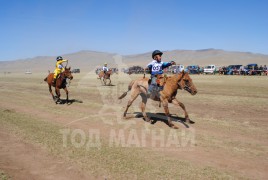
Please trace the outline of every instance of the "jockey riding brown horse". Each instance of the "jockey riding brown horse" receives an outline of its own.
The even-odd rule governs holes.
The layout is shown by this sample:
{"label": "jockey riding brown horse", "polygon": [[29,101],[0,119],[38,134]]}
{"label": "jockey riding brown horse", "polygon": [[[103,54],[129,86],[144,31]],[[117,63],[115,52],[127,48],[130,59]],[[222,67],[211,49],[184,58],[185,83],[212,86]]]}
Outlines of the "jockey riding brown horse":
{"label": "jockey riding brown horse", "polygon": [[[49,91],[52,96],[52,97],[56,104],[60,101],[60,89],[64,89],[66,93],[66,102],[67,104],[69,100],[68,97],[68,91],[66,85],[66,80],[67,78],[71,80],[73,79],[73,78],[72,74],[70,70],[72,68],[68,67],[70,68],[65,68],[65,70],[61,73],[59,75],[57,79],[55,84],[52,83],[54,77],[54,73],[50,73],[44,80],[45,81],[48,83]],[[56,88],[55,89],[56,96],[55,97],[52,91],[52,86]]]}
{"label": "jockey riding brown horse", "polygon": [[110,70],[105,73],[104,71],[99,71],[101,72],[97,75],[99,76],[98,79],[102,80],[105,86],[108,79],[109,80],[109,84],[107,85],[111,85],[111,81],[110,77],[112,73],[112,69],[108,69]]}
{"label": "jockey riding brown horse", "polygon": [[[179,106],[184,110],[186,122],[190,123],[194,123],[194,122],[190,120],[187,112],[183,103],[176,99],[177,91],[179,89],[183,89],[190,93],[190,94],[194,95],[198,92],[192,81],[188,73],[187,73],[183,71],[179,74],[177,74],[172,76],[165,79],[165,85],[163,90],[159,92],[159,98],[152,98],[152,96],[149,97],[153,100],[158,101],[163,104],[166,116],[168,117],[168,125],[176,130],[178,127],[172,123],[171,117],[169,112],[168,103],[171,103],[177,106]],[[126,117],[127,112],[129,108],[137,97],[140,95],[142,98],[141,108],[144,119],[148,122],[152,122],[146,114],[145,109],[148,97],[147,97],[147,93],[149,85],[148,83],[149,79],[149,78],[144,77],[136,80],[131,81],[128,87],[128,91],[127,91],[120,96],[119,99],[123,99],[127,94],[127,92],[131,91],[131,97],[124,112],[123,116]]]}

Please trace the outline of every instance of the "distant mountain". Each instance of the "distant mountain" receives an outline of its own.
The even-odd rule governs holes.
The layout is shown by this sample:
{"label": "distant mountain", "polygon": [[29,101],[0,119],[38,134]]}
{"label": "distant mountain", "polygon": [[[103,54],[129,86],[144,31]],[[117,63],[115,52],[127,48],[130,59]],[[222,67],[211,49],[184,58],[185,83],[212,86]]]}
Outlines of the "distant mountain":
{"label": "distant mountain", "polygon": [[[53,71],[55,67],[56,60],[56,56],[41,56],[33,58],[19,60],[9,61],[0,62],[0,72],[24,72],[27,70],[29,70],[33,72],[48,72],[48,70]],[[112,62],[113,56],[116,54],[109,53],[90,51],[80,51],[80,52],[69,54],[62,55],[63,58],[69,60],[68,65],[72,67],[73,68],[79,68],[83,71],[89,71],[93,69],[97,66],[102,66],[106,61],[107,63]]]}
{"label": "distant mountain", "polygon": [[[182,50],[164,51],[162,59],[164,61],[169,61],[173,60],[178,64],[188,65],[195,64],[203,66],[210,64],[213,64],[221,66],[225,65],[226,66],[232,64],[240,64],[245,65],[249,63],[257,63],[261,65],[268,64],[268,55],[249,53],[251,52],[235,52],[213,49],[205,49],[201,50]],[[61,55],[65,58],[70,60],[68,65],[74,68],[80,68],[82,72],[86,72],[90,71],[98,66],[101,67],[106,61],[109,67],[115,67],[116,64],[113,58],[116,54],[114,53],[110,53],[91,51],[81,51],[76,53]],[[40,56],[33,58],[10,61],[0,61],[0,72],[24,72],[27,70],[34,72],[46,72],[49,70],[53,72],[56,60],[55,61],[56,57],[48,56]],[[146,66],[152,60],[151,55],[151,51],[147,53],[132,55],[122,56],[123,63],[129,66],[136,65],[142,66]]]}
{"label": "distant mountain", "polygon": [[[250,63],[257,63],[261,65],[266,64],[268,64],[268,55],[259,54],[255,54],[247,52],[233,52],[221,50],[213,49],[206,49],[202,50],[182,50],[164,51],[164,54],[162,58],[162,61],[168,61],[172,60],[176,62],[178,64],[189,65],[193,64],[204,66],[209,64],[213,64],[221,66],[225,66],[233,64],[237,64],[246,65]],[[140,64],[145,65],[151,60],[151,52],[149,53],[141,54],[137,55],[125,56],[126,61],[130,64],[135,64],[136,62]]]}

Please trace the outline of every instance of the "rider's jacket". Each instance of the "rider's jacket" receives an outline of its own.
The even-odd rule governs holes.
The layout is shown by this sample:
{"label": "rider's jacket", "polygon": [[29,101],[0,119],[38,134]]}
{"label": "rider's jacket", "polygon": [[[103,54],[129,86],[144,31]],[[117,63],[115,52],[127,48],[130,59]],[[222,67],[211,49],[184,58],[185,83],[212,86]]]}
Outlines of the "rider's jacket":
{"label": "rider's jacket", "polygon": [[103,65],[103,69],[102,67],[103,71],[108,71],[109,70],[108,67],[104,66]]}
{"label": "rider's jacket", "polygon": [[65,62],[67,62],[67,60],[60,60],[56,62],[56,69],[62,70],[63,69],[64,70],[62,63]]}
{"label": "rider's jacket", "polygon": [[63,62],[67,62],[67,60],[60,60],[56,62],[56,67],[54,71],[54,78],[56,78],[58,74],[64,71],[64,68],[62,64]]}
{"label": "rider's jacket", "polygon": [[147,65],[147,66],[149,69],[151,73],[151,75],[163,74],[163,69],[168,67],[172,65],[170,62],[159,62],[155,60],[154,60]]}

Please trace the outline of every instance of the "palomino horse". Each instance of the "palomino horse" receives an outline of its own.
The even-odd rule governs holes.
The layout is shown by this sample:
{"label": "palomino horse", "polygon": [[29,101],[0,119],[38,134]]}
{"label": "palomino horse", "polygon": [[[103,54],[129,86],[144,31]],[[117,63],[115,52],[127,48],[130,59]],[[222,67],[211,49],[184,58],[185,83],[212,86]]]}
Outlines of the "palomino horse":
{"label": "palomino horse", "polygon": [[[165,112],[165,114],[168,118],[168,125],[173,128],[175,129],[179,128],[173,124],[170,115],[168,105],[168,103],[172,103],[177,106],[179,106],[184,110],[185,118],[185,119],[187,123],[191,122],[193,123],[194,122],[190,120],[184,104],[179,101],[176,98],[178,88],[179,89],[183,89],[190,93],[190,94],[194,95],[198,92],[190,77],[188,73],[187,73],[183,71],[179,74],[176,74],[170,77],[166,77],[164,89],[160,92],[160,98],[153,99],[153,100],[160,101],[163,105]],[[131,96],[130,100],[129,100],[125,111],[123,116],[126,117],[127,112],[129,108],[133,102],[140,94],[142,98],[141,109],[141,110],[145,120],[149,123],[151,121],[146,114],[145,109],[148,97],[147,98],[147,93],[149,85],[148,83],[149,79],[144,77],[136,80],[134,80],[130,83],[128,87],[128,91],[122,94],[119,98],[120,99],[124,98],[127,94],[127,92],[131,91]]]}
{"label": "palomino horse", "polygon": [[[55,84],[52,83],[54,77],[54,73],[50,73],[44,80],[45,81],[48,83],[49,91],[52,96],[52,97],[56,104],[60,101],[60,89],[64,89],[66,93],[66,102],[67,104],[69,100],[68,97],[68,91],[66,85],[66,80],[67,78],[71,80],[73,79],[73,78],[72,74],[70,70],[72,68],[68,67],[70,68],[66,68],[64,69],[66,70],[59,74]],[[55,97],[52,91],[52,86],[56,88],[55,89],[56,96]]]}
{"label": "palomino horse", "polygon": [[105,73],[103,72],[105,71],[100,71],[98,75],[99,76],[98,79],[102,80],[104,84],[105,86],[107,82],[107,80],[109,80],[109,84],[107,85],[111,85],[111,81],[110,77],[112,73],[112,69],[108,69],[110,70]]}

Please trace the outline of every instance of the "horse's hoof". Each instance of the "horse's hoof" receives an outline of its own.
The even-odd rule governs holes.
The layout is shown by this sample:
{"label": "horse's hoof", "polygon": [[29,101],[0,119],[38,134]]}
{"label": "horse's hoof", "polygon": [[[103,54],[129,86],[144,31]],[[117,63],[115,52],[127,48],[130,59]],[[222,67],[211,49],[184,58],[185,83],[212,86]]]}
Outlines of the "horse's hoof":
{"label": "horse's hoof", "polygon": [[145,118],[145,121],[152,124],[152,120],[149,118]]}
{"label": "horse's hoof", "polygon": [[179,127],[172,123],[171,124],[170,122],[169,127],[175,129],[179,129]]}
{"label": "horse's hoof", "polygon": [[192,124],[196,123],[188,118],[187,118],[185,119],[186,123]]}

